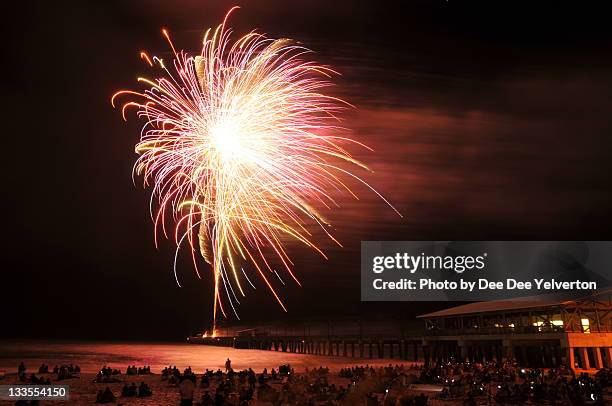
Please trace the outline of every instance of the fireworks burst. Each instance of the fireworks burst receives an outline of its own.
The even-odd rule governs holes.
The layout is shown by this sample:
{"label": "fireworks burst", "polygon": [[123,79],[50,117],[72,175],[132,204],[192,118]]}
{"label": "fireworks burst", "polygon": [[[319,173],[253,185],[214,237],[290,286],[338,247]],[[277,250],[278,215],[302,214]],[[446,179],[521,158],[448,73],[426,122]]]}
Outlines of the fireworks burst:
{"label": "fireworks burst", "polygon": [[348,104],[321,92],[330,85],[328,79],[336,72],[305,59],[310,51],[286,39],[272,40],[254,31],[231,43],[231,31],[225,27],[232,8],[217,28],[206,31],[200,55],[190,56],[182,51],[177,52],[167,32],[162,30],[173,51],[174,58],[171,64],[142,52],[141,56],[150,66],[162,68],[163,76],[155,80],[137,78],[147,89],[141,92],[122,89],[112,97],[113,107],[117,97],[124,95],[136,96],[136,101],[124,102],[122,110],[124,120],[127,109],[133,107],[145,122],[136,151],[139,155],[133,173],[143,177],[145,186],[152,186],[151,207],[156,242],[160,230],[168,238],[167,216],[174,222],[173,238],[177,246],[173,268],[176,278],[176,260],[181,246],[188,246],[199,277],[198,254],[211,266],[214,282],[213,321],[217,319],[218,308],[225,317],[228,302],[236,314],[234,305],[252,283],[252,275],[258,275],[285,311],[285,306],[275,290],[272,278],[282,279],[272,265],[272,256],[298,285],[285,244],[288,239],[296,240],[325,256],[315,243],[309,228],[316,224],[335,242],[339,244],[328,231],[329,225],[317,207],[328,209],[338,205],[334,197],[340,190],[356,197],[345,181],[354,180],[367,184],[343,166],[366,168],[345,149],[348,144],[364,145],[340,135],[338,115]]}

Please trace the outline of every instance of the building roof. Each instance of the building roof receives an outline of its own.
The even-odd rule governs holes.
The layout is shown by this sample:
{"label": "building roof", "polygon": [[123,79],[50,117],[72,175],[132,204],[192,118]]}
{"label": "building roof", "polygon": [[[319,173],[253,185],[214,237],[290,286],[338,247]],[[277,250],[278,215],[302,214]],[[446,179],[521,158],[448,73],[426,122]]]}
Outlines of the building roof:
{"label": "building roof", "polygon": [[544,308],[571,304],[583,300],[608,295],[612,295],[612,288],[606,288],[597,291],[585,296],[577,297],[572,292],[562,293],[555,293],[543,295],[526,297],[504,300],[498,300],[470,303],[418,316],[416,318],[424,318],[441,317],[482,313],[489,313],[527,309]]}
{"label": "building roof", "polygon": [[569,301],[551,300],[553,301],[539,300],[498,300],[496,301],[476,302],[458,306],[434,312],[418,316],[418,318],[444,317],[449,316],[496,312],[525,309],[531,309],[535,308],[555,306],[567,303]]}

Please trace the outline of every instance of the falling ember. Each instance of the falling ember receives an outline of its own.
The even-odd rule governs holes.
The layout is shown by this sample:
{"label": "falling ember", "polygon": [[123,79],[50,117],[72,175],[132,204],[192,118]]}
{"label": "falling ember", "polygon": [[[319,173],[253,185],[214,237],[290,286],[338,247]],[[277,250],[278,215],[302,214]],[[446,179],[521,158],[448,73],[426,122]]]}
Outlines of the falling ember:
{"label": "falling ember", "polygon": [[341,130],[337,116],[348,104],[321,92],[331,84],[327,80],[336,72],[305,59],[310,51],[285,39],[272,40],[254,31],[231,43],[231,30],[226,28],[227,18],[236,7],[228,12],[223,23],[205,34],[201,53],[195,57],[176,50],[166,30],[162,30],[174,53],[173,62],[167,62],[143,52],[139,55],[147,64],[161,68],[163,77],[153,80],[138,78],[148,88],[140,92],[127,90],[118,91],[111,99],[114,107],[116,98],[125,95],[137,96],[137,100],[123,103],[122,113],[133,106],[145,122],[136,151],[140,155],[134,167],[134,173],[143,177],[145,186],[152,186],[151,206],[156,238],[160,229],[167,238],[167,214],[171,214],[174,225],[173,237],[177,246],[174,267],[176,278],[176,259],[181,246],[188,245],[198,277],[198,254],[211,266],[214,282],[213,321],[219,309],[225,317],[228,303],[236,313],[234,305],[258,275],[282,308],[286,310],[273,285],[276,278],[285,284],[270,262],[274,256],[294,281],[299,284],[285,246],[286,237],[296,240],[325,256],[315,243],[308,228],[315,223],[335,242],[339,244],[328,231],[329,224],[315,206],[330,208],[338,205],[331,193],[342,190],[355,197],[345,180],[365,182],[342,166],[366,167],[352,157],[345,147],[350,144],[366,147],[356,141],[337,135]]}

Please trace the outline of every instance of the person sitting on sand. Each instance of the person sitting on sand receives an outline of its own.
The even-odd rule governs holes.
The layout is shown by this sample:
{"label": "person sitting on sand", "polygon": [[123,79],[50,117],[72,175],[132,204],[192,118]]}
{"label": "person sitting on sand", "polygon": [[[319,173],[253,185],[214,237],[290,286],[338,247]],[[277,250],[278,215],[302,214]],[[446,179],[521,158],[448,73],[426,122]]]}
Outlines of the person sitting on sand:
{"label": "person sitting on sand", "polygon": [[251,369],[248,374],[248,382],[250,387],[253,388],[255,387],[257,380],[256,375]]}
{"label": "person sitting on sand", "polygon": [[[113,376],[103,374],[100,370],[96,375],[94,382],[99,383],[115,383],[122,382],[122,380],[117,378]],[[70,378],[71,378],[75,377],[71,375]]]}
{"label": "person sitting on sand", "polygon": [[214,405],[217,406],[223,406],[225,403],[225,398],[221,391],[217,390],[214,397]]}
{"label": "person sitting on sand", "polygon": [[98,392],[95,403],[111,403],[115,402],[116,398],[108,386],[107,386],[104,391],[100,390]]}
{"label": "person sitting on sand", "polygon": [[26,371],[26,367],[23,361],[19,364],[18,369],[18,375],[20,375]]}
{"label": "person sitting on sand", "polygon": [[182,381],[179,386],[179,391],[181,400],[180,405],[183,406],[191,406],[193,403],[193,398],[195,387],[193,380],[189,377],[185,377]]}
{"label": "person sitting on sand", "polygon": [[67,367],[63,366],[59,368],[58,378],[56,379],[60,380],[69,379],[74,377],[69,371]]}
{"label": "person sitting on sand", "polygon": [[138,388],[138,397],[147,397],[152,396],[152,391],[148,385],[142,381]]}
{"label": "person sitting on sand", "polygon": [[177,375],[170,375],[170,377],[168,379],[168,386],[177,386],[179,382],[177,377],[175,376]]}
{"label": "person sitting on sand", "polygon": [[254,393],[253,389],[250,387],[247,388],[243,387],[240,390],[240,400],[249,402],[248,401],[252,400]]}
{"label": "person sitting on sand", "polygon": [[138,393],[137,394],[137,389],[138,389],[135,383],[133,381],[128,387],[127,383],[123,386],[122,390],[121,397],[136,397]]}
{"label": "person sitting on sand", "polygon": [[209,392],[210,391],[205,391],[202,397],[202,399],[200,405],[201,406],[213,406],[214,401]]}

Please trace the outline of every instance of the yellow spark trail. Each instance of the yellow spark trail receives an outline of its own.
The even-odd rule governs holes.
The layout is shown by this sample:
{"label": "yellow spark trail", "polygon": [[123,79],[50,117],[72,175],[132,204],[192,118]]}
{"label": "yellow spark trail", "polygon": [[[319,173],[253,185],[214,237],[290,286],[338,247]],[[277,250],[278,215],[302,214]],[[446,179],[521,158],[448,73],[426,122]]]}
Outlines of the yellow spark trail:
{"label": "yellow spark trail", "polygon": [[173,51],[173,62],[165,62],[142,51],[139,56],[150,66],[160,68],[163,75],[156,79],[138,78],[146,88],[141,91],[121,90],[112,97],[113,107],[118,97],[129,96],[137,99],[122,103],[122,115],[132,107],[145,122],[136,151],[139,155],[133,173],[143,177],[144,186],[152,186],[151,211],[155,226],[155,240],[160,231],[168,238],[166,223],[171,216],[174,223],[173,239],[177,245],[174,269],[181,244],[188,245],[199,276],[197,253],[211,266],[214,283],[213,321],[219,309],[225,317],[227,302],[234,310],[239,296],[245,296],[245,285],[240,279],[248,265],[254,275],[258,275],[281,306],[285,308],[269,277],[275,272],[270,261],[274,256],[297,283],[283,237],[298,241],[323,255],[308,229],[310,224],[318,224],[333,241],[339,244],[328,232],[328,223],[315,207],[338,207],[332,195],[341,190],[356,197],[347,184],[348,180],[356,180],[370,187],[345,167],[368,168],[350,155],[346,146],[365,146],[340,134],[338,114],[349,105],[339,99],[323,93],[335,71],[305,59],[310,51],[286,39],[269,39],[253,31],[231,43],[231,31],[225,26],[233,8],[227,14],[223,23],[205,34],[201,54],[194,56],[176,50],[167,31],[162,30]]}

